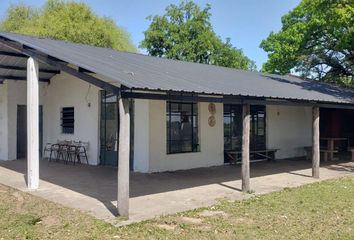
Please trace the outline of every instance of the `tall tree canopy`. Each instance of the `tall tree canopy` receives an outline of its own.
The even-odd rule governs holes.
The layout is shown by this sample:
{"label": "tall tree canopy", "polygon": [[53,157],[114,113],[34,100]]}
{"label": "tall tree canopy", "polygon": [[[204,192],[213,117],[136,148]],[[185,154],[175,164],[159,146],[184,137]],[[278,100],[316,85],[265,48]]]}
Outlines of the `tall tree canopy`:
{"label": "tall tree canopy", "polygon": [[183,1],[178,5],[171,4],[167,7],[165,15],[159,16],[148,17],[151,23],[148,29],[144,32],[145,38],[141,43],[141,47],[147,49],[149,55],[200,63],[211,64],[242,69],[255,69],[255,63],[243,54],[242,50],[232,46],[228,38],[225,43],[216,35],[210,21],[210,4],[203,9],[191,1]]}
{"label": "tall tree canopy", "polygon": [[263,70],[267,72],[284,74],[288,73],[293,69],[299,72],[305,77],[332,82],[350,84],[354,84],[353,80],[354,74],[354,0],[302,0],[302,2],[294,9],[282,17],[282,29],[276,33],[272,32],[267,39],[262,41],[261,46],[268,54],[269,59],[263,66]]}
{"label": "tall tree canopy", "polygon": [[98,17],[86,4],[73,1],[57,0],[49,0],[42,8],[38,9],[22,4],[14,5],[9,8],[5,17],[0,23],[0,30],[5,31],[26,34],[55,39],[69,41],[102,47],[135,52],[136,49],[132,42],[128,33],[124,30],[116,25],[114,21],[107,17]]}

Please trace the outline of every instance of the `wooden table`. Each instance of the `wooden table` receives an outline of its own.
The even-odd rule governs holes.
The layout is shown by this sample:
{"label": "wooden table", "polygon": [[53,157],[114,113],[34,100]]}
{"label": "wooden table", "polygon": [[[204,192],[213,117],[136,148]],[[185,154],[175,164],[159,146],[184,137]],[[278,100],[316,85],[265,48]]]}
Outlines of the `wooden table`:
{"label": "wooden table", "polygon": [[334,160],[334,157],[333,157],[335,150],[335,142],[338,141],[348,141],[348,138],[331,137],[328,137],[324,138],[320,138],[320,140],[324,140],[327,141],[327,148],[329,151],[329,159],[327,160]]}

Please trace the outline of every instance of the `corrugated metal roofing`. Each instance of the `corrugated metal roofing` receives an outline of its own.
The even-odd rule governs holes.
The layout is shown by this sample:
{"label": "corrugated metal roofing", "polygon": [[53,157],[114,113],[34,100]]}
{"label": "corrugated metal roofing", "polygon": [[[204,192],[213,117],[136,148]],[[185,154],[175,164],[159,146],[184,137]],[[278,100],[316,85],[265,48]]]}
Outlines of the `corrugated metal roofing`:
{"label": "corrugated metal roofing", "polygon": [[[26,58],[22,58],[11,56],[7,56],[0,54],[0,65],[3,66],[9,66],[13,67],[24,68],[25,70],[27,63],[27,59]],[[0,76],[6,76],[15,77],[26,78],[26,71],[22,70],[10,69],[0,67]],[[39,72],[39,77],[43,79],[48,79],[52,78],[55,74],[53,73],[43,72]],[[56,70],[56,69],[46,64],[40,63],[40,67],[41,69],[52,70]],[[0,51],[12,53],[10,52],[14,52],[10,49],[12,48],[5,47],[7,46],[0,45]],[[1,78],[0,81],[2,80]]]}
{"label": "corrugated metal roofing", "polygon": [[198,93],[243,96],[274,98],[325,102],[354,104],[354,91],[315,81],[302,80],[296,77],[275,75],[214,66],[166,59],[131,53],[67,42],[34,37],[30,36],[1,32],[0,36],[17,42],[64,61],[86,69],[106,77],[130,88],[156,90],[165,90],[193,92]]}

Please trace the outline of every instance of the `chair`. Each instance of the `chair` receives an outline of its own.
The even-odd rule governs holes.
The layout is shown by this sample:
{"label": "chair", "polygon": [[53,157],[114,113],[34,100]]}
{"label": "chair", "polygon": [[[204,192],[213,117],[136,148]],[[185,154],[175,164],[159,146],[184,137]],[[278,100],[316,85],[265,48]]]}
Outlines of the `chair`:
{"label": "chair", "polygon": [[53,154],[56,156],[54,157],[57,161],[59,156],[58,155],[60,147],[60,145],[58,144],[52,144],[51,147],[49,161],[53,160],[52,159]]}
{"label": "chair", "polygon": [[44,148],[43,152],[43,156],[45,159],[46,153],[49,153],[49,157],[48,155],[47,158],[49,162],[52,161],[53,157],[53,154],[56,156],[53,158],[57,159],[58,157],[59,144],[57,144],[47,143]]}
{"label": "chair", "polygon": [[88,162],[87,151],[89,147],[89,142],[84,142],[80,141],[80,143],[78,147],[77,158],[78,158],[78,162],[82,163],[81,159],[85,158],[87,164],[89,164]]}
{"label": "chair", "polygon": [[50,159],[52,148],[52,144],[50,143],[46,143],[43,150],[43,158],[46,158],[46,152],[50,153],[49,154],[49,156],[47,158],[49,161]]}
{"label": "chair", "polygon": [[68,154],[69,146],[71,145],[72,141],[65,140],[63,141],[58,141],[58,145],[59,145],[57,152],[57,159],[59,160],[63,160],[66,165],[68,162]]}
{"label": "chair", "polygon": [[76,162],[76,158],[79,162],[78,156],[78,152],[79,146],[77,145],[68,145],[67,150],[67,162],[73,162],[73,164],[74,166]]}

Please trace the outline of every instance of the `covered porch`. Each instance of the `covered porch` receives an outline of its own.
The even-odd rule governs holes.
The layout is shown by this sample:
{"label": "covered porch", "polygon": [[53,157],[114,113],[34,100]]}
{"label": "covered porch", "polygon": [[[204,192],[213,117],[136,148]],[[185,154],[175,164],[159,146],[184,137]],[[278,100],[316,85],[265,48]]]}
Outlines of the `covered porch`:
{"label": "covered porch", "polygon": [[[27,81],[22,87],[26,94],[5,92],[1,95],[9,102],[2,101],[4,111],[1,140],[10,142],[0,150],[7,156],[14,139],[15,133],[7,130],[14,127],[15,118],[11,114],[13,96],[27,95],[23,103],[27,108],[26,121],[27,159],[1,163],[2,168],[1,183],[16,187],[23,190],[33,190],[33,194],[73,207],[93,212],[95,216],[107,219],[117,215],[139,220],[162,214],[209,205],[219,198],[241,199],[251,192],[263,193],[331,177],[336,177],[352,171],[352,166],[325,163],[320,171],[320,109],[326,108],[354,110],[354,92],[322,83],[317,83],[293,77],[269,75],[255,72],[247,72],[155,58],[64,42],[6,33],[0,33],[0,54],[4,63],[0,83],[6,83],[0,91],[20,81]],[[88,166],[73,166],[40,160],[40,144],[58,140],[57,136],[67,133],[66,127],[86,142],[89,138],[92,163],[99,163],[101,140],[99,135],[100,101],[98,92],[103,90],[114,96],[112,116],[119,119],[119,125],[112,133],[116,146],[112,148],[118,163],[118,169]],[[216,167],[152,174],[131,173],[130,156],[134,156],[134,164],[141,167],[133,170],[151,173],[220,165],[224,163],[224,104],[239,105],[238,124],[242,125],[236,135],[240,140],[241,165]],[[310,161],[290,161],[268,162],[251,164],[252,143],[257,135],[262,135],[264,148],[279,148],[281,155],[277,159],[298,156],[304,152],[304,147],[310,147]],[[254,105],[269,107],[268,131],[277,135],[266,135],[264,123],[255,128],[254,116],[265,119],[264,113],[253,114],[251,109]],[[44,105],[45,124],[52,123],[53,127],[44,132],[48,140],[41,139],[41,99]],[[77,117],[68,128],[64,123],[63,112],[66,107]],[[133,117],[130,112],[132,98],[136,103]],[[72,84],[77,84],[77,91],[72,92]],[[289,147],[296,152],[288,157]],[[131,117],[138,121],[131,126]],[[177,102],[177,108],[172,107],[171,102]],[[46,91],[41,91],[42,80]],[[261,130],[258,134],[254,134],[255,129]],[[74,122],[79,123],[80,129],[75,126]],[[90,91],[95,93],[90,100]],[[305,144],[297,139],[306,139]],[[16,157],[6,157],[7,161]],[[190,111],[185,109],[188,104]]]}
{"label": "covered porch", "polygon": [[[249,196],[242,194],[241,183],[241,165],[222,166],[152,174],[132,173],[130,177],[130,221],[138,221],[158,216],[196,208],[209,206],[219,199],[239,200]],[[117,170],[110,167],[80,165],[74,166],[40,160],[40,189],[30,192],[32,194],[68,207],[79,209],[101,219],[113,222],[117,213],[116,202],[117,196]],[[311,177],[311,162],[301,159],[281,160],[273,162],[259,162],[251,164],[251,187],[255,194],[262,194],[274,191],[278,191],[286,187],[294,187],[318,181],[317,179]],[[26,185],[26,159],[6,162],[0,162],[0,183],[28,192]],[[350,162],[347,157],[340,160],[321,164],[321,173],[320,180],[335,178],[354,173],[354,162]]]}

